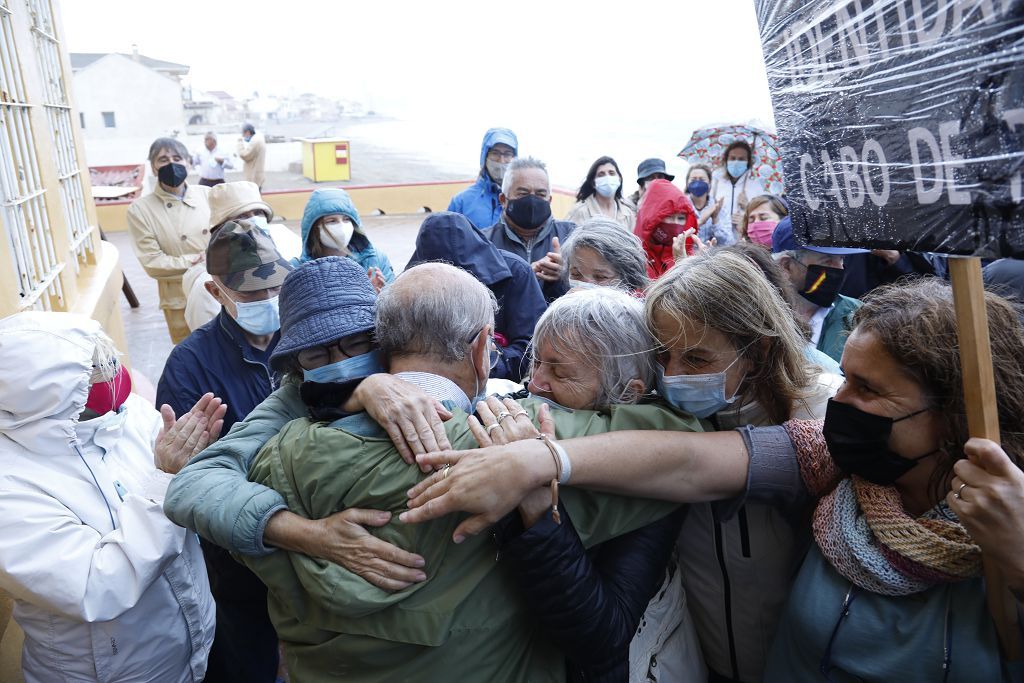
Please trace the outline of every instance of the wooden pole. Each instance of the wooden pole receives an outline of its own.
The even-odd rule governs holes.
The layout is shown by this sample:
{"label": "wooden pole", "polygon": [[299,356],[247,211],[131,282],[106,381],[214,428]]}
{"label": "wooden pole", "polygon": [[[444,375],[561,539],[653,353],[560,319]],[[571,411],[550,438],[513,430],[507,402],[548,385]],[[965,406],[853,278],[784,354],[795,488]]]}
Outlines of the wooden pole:
{"label": "wooden pole", "polygon": [[[990,342],[980,259],[975,257],[950,257],[948,261],[953,287],[954,303],[956,312],[965,404],[970,436],[1000,442],[999,425]],[[983,557],[983,563],[988,605],[1005,655],[1009,660],[1018,660],[1020,656],[1016,603],[998,567]]]}

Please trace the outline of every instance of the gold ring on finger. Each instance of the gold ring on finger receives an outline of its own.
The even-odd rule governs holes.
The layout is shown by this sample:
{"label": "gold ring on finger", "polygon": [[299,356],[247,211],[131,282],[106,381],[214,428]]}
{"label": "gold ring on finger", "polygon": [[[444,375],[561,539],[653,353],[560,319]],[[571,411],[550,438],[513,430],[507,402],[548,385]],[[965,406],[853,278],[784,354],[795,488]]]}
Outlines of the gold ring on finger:
{"label": "gold ring on finger", "polygon": [[958,500],[962,498],[962,491],[969,485],[966,483],[962,483],[959,488],[954,494],[954,497]]}
{"label": "gold ring on finger", "polygon": [[447,477],[451,466],[450,464],[446,464],[443,468],[443,472],[442,479],[448,478]]}

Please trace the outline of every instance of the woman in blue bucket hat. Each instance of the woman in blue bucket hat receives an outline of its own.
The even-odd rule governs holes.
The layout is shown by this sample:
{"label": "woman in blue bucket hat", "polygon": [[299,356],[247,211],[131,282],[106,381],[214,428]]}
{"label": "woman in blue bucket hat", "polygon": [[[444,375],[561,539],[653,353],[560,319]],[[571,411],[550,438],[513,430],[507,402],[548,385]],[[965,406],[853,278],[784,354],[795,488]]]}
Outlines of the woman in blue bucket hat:
{"label": "woman in blue bucket hat", "polygon": [[323,188],[314,191],[306,204],[301,222],[302,252],[298,264],[326,256],[347,257],[359,264],[378,290],[386,283],[393,281],[395,276],[392,266],[387,256],[375,248],[362,229],[359,214],[347,192],[339,188]]}
{"label": "woman in blue bucket hat", "polygon": [[[391,514],[374,510],[348,509],[320,520],[308,520],[289,511],[280,493],[247,480],[248,469],[257,452],[291,420],[310,416],[301,396],[314,391],[332,405],[341,406],[361,378],[384,371],[373,337],[377,296],[362,267],[352,259],[330,256],[305,262],[288,275],[280,292],[281,338],[270,359],[271,368],[282,375],[279,388],[227,434],[193,460],[171,484],[164,508],[169,518],[239,555],[262,556],[281,548],[338,563],[381,589],[395,591],[425,579],[421,557],[404,551],[368,533],[364,527],[385,525]],[[402,406],[390,406],[393,414],[381,422],[390,433],[404,420],[411,425],[418,419],[411,411],[435,413],[436,402],[406,390]],[[329,421],[335,418],[319,413],[315,418]]]}

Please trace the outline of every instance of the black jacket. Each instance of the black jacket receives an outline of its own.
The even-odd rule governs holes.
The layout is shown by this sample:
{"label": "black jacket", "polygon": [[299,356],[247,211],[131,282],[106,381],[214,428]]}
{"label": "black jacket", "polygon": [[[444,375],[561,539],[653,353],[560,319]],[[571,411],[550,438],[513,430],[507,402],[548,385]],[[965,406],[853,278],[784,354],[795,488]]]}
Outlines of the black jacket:
{"label": "black jacket", "polygon": [[493,292],[499,305],[495,320],[495,331],[500,335],[501,357],[490,376],[518,382],[528,370],[524,362],[536,323],[547,307],[541,288],[528,263],[512,253],[497,248],[461,214],[445,212],[432,213],[423,223],[416,238],[416,249],[405,269],[430,261],[445,261],[468,271]]}
{"label": "black jacket", "polygon": [[519,513],[515,511],[496,524],[495,533],[502,561],[512,563],[522,586],[525,600],[547,634],[568,659],[568,681],[589,681],[624,682],[628,680],[629,647],[648,604],[660,586],[684,517],[683,507],[654,523],[585,551],[567,510],[560,505],[561,525],[555,524],[549,511],[532,527],[524,530]]}

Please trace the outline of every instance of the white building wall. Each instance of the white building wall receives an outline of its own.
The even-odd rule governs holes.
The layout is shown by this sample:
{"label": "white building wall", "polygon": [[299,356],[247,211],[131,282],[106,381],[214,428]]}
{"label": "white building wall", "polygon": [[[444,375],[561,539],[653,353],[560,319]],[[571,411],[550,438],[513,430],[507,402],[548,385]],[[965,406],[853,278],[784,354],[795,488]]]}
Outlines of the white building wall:
{"label": "white building wall", "polygon": [[[183,129],[185,122],[181,86],[177,81],[119,54],[109,54],[73,74],[73,85],[77,107],[84,118],[84,137],[88,147],[89,141],[134,138],[153,138]],[[115,128],[105,127],[102,112],[114,112]]]}

